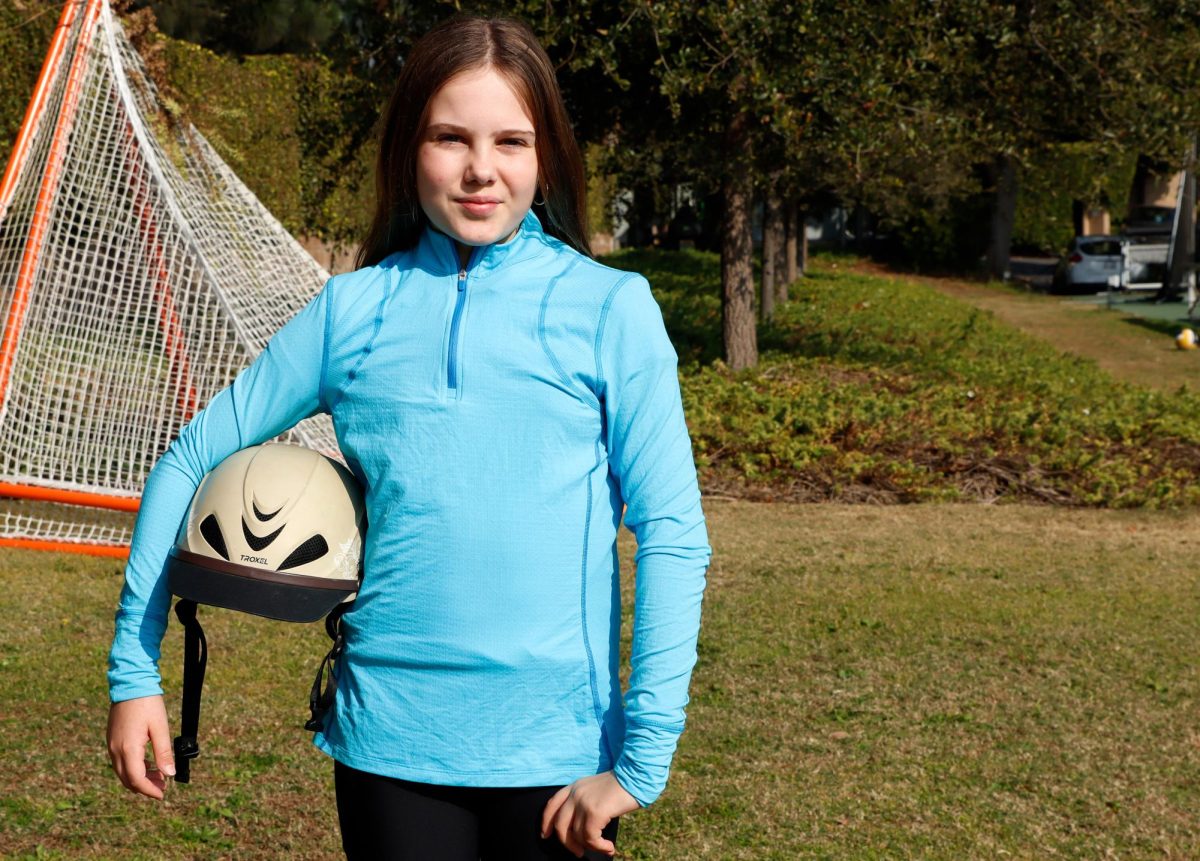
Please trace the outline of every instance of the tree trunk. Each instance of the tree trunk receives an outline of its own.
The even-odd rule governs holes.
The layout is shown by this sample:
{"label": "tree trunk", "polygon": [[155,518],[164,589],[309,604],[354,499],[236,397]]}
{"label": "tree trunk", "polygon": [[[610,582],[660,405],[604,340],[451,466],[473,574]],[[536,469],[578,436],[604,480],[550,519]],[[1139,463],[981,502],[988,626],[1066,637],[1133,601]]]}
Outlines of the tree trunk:
{"label": "tree trunk", "polygon": [[751,217],[753,182],[745,151],[747,139],[748,114],[739,114],[732,122],[726,134],[726,153],[729,172],[724,182],[724,203],[721,258],[723,297],[723,331],[726,363],[732,370],[741,370],[757,364],[757,337],[754,304],[753,252],[751,228]]}
{"label": "tree trunk", "polygon": [[808,251],[809,251],[806,224],[806,213],[800,212],[797,217],[798,247],[798,260],[799,276],[804,277],[807,273]]}
{"label": "tree trunk", "polygon": [[760,309],[761,319],[765,322],[773,316],[777,289],[785,274],[779,264],[780,253],[784,244],[784,228],[782,203],[776,190],[776,182],[771,178],[766,189],[763,226],[762,261],[762,275]]}
{"label": "tree trunk", "polygon": [[630,226],[628,234],[630,244],[636,247],[648,247],[652,245],[654,240],[654,231],[653,227],[655,216],[654,192],[651,186],[647,184],[642,184],[634,187],[632,204],[625,216]]}
{"label": "tree trunk", "polygon": [[[792,202],[787,205],[785,222],[786,230],[785,253],[785,287],[798,279],[800,272],[798,262],[798,238],[797,231],[803,229],[803,224],[799,219],[798,206]],[[786,301],[786,288],[783,292],[783,301]]]}
{"label": "tree trunk", "polygon": [[865,236],[867,228],[867,213],[865,208],[861,202],[856,204],[853,214],[854,249],[857,254],[865,254],[868,248]]}
{"label": "tree trunk", "polygon": [[786,211],[780,200],[779,233],[779,238],[775,252],[775,288],[777,297],[780,290],[787,285],[786,236]]}
{"label": "tree trunk", "polygon": [[1010,249],[1014,224],[1017,189],[1016,162],[1012,155],[1002,154],[996,157],[994,168],[995,184],[995,194],[987,259],[989,276],[995,279],[1006,280],[1010,277]]}

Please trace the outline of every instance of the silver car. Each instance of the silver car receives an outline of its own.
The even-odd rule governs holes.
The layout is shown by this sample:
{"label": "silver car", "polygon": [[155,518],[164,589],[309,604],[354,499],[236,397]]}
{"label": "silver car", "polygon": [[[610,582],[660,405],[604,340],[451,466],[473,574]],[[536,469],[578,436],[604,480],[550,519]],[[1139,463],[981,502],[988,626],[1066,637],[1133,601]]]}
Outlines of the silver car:
{"label": "silver car", "polygon": [[1124,263],[1123,242],[1122,237],[1109,235],[1094,235],[1090,236],[1078,236],[1071,240],[1066,252],[1057,264],[1051,288],[1055,292],[1096,292],[1106,289],[1110,276],[1121,276]]}

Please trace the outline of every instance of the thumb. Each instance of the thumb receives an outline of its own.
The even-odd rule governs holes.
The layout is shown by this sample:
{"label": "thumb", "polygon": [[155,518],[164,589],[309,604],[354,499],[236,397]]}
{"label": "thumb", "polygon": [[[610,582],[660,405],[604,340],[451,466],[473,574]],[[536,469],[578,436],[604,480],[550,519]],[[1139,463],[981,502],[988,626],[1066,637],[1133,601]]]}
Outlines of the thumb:
{"label": "thumb", "polygon": [[174,776],[176,772],[173,748],[170,738],[169,729],[165,721],[153,721],[150,728],[150,739],[154,754],[155,762],[160,771],[169,776]]}

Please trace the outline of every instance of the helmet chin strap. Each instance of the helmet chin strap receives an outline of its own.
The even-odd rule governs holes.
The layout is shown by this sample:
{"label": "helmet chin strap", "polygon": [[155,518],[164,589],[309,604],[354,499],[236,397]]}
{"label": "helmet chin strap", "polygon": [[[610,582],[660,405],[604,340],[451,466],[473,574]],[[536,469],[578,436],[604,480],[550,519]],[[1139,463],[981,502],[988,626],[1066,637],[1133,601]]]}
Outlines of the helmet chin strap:
{"label": "helmet chin strap", "polygon": [[187,599],[176,601],[175,613],[185,630],[183,689],[182,698],[181,734],[174,739],[173,745],[176,767],[175,781],[182,783],[190,783],[190,761],[199,755],[200,749],[197,741],[201,696],[207,661],[207,646],[203,630],[197,618],[197,602]]}
{"label": "helmet chin strap", "polygon": [[[203,629],[197,617],[197,602],[189,599],[178,599],[174,610],[185,631],[182,707],[180,734],[173,741],[176,769],[175,781],[181,783],[190,783],[190,762],[199,755],[198,732],[202,691],[207,661],[207,645]],[[323,731],[325,718],[332,707],[337,693],[336,664],[344,649],[344,640],[341,630],[341,617],[351,605],[341,602],[326,616],[325,627],[333,645],[320,664],[310,694],[310,717],[305,724],[305,730]]]}
{"label": "helmet chin strap", "polygon": [[[310,694],[310,717],[304,729],[315,732],[323,730],[325,717],[332,707],[336,696],[337,688],[337,680],[335,674],[335,665],[344,648],[344,641],[341,629],[341,617],[350,605],[343,602],[332,609],[325,619],[326,630],[334,644],[319,666]],[[322,684],[328,668],[328,685]]]}

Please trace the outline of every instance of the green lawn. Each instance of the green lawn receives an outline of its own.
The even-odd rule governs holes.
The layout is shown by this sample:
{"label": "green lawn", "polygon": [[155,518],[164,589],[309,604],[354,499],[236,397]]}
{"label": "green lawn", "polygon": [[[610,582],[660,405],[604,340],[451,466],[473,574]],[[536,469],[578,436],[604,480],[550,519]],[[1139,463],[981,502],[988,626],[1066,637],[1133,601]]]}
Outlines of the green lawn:
{"label": "green lawn", "polygon": [[[1200,514],[1084,510],[1012,505],[862,506],[770,504],[712,500],[706,505],[714,552],[689,720],[668,790],[657,804],[622,823],[621,854],[630,859],[793,859],[1200,858],[1200,671],[1195,660],[1200,583],[1192,562],[1200,536]],[[106,709],[103,667],[119,583],[117,563],[6,550],[0,554],[0,605],[9,627],[0,652],[0,750],[4,750],[0,815],[3,857],[166,859],[338,857],[330,768],[302,731],[310,673],[324,648],[321,626],[292,626],[214,610],[205,611],[212,651],[195,784],[173,787],[163,805],[127,796],[109,771],[102,741]],[[163,650],[170,714],[177,715],[181,637],[173,624]],[[622,532],[623,558],[631,559],[631,536]]]}

